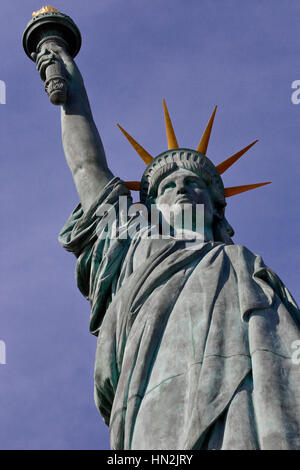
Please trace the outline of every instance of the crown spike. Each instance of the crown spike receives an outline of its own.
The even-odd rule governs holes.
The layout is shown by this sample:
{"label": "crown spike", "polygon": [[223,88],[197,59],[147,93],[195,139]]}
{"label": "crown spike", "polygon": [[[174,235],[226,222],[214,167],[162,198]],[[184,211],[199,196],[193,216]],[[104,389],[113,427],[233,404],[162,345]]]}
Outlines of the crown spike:
{"label": "crown spike", "polygon": [[264,183],[259,183],[246,185],[231,187],[225,188],[225,197],[228,197],[233,196],[250,190],[272,183],[270,182],[262,182]]}
{"label": "crown spike", "polygon": [[206,153],[208,145],[213,124],[215,115],[216,113],[217,107],[216,105],[212,114],[205,130],[203,134],[200,142],[197,149],[197,152],[199,152],[205,155],[206,155]]}
{"label": "crown spike", "polygon": [[169,114],[165,100],[163,99],[164,114],[165,120],[166,132],[168,145],[168,149],[174,149],[179,147],[178,144],[173,127]]}
{"label": "crown spike", "polygon": [[137,181],[127,181],[129,182],[125,182],[126,187],[128,187],[126,188],[130,190],[139,191],[140,189],[140,187],[141,183]]}
{"label": "crown spike", "polygon": [[224,161],[222,162],[218,165],[216,167],[220,175],[222,174],[229,168],[245,153],[255,144],[259,141],[257,140],[256,140],[238,152],[228,158]]}
{"label": "crown spike", "polygon": [[149,165],[153,159],[153,157],[137,142],[118,124],[117,125],[122,132],[136,151],[140,156],[142,158],[146,165]]}

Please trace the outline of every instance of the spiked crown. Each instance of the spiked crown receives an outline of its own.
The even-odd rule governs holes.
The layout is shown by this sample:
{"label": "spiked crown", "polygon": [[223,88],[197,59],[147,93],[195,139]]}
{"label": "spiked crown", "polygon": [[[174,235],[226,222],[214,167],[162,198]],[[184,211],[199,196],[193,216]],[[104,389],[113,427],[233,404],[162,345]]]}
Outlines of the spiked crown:
{"label": "spiked crown", "polygon": [[219,164],[215,166],[206,155],[217,107],[215,107],[213,112],[205,129],[196,151],[179,147],[166,104],[164,99],[163,102],[168,147],[168,151],[161,153],[155,158],[151,155],[117,123],[117,125],[128,140],[143,160],[147,166],[140,182],[136,181],[125,182],[128,189],[133,190],[140,191],[140,197],[142,202],[146,202],[150,196],[153,186],[152,182],[158,171],[163,174],[165,168],[175,166],[179,168],[187,168],[199,174],[207,175],[210,179],[212,192],[215,194],[215,198],[225,206],[225,198],[271,183],[269,182],[257,183],[224,188],[221,175],[229,168],[259,140],[256,140]]}

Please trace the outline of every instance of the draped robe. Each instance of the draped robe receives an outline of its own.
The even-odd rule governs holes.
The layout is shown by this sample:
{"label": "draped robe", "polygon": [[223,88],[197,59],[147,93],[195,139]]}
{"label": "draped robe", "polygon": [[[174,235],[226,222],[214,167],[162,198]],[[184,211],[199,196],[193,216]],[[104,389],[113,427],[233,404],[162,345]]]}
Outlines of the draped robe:
{"label": "draped robe", "polygon": [[[95,364],[95,400],[99,411],[110,428],[111,449],[300,449],[300,365],[292,359],[294,341],[299,340],[300,315],[298,307],[287,289],[275,273],[265,266],[261,258],[242,246],[211,241],[199,244],[193,249],[184,240],[166,239],[151,239],[143,236],[144,231],[137,224],[135,235],[127,238],[112,236],[112,229],[107,226],[109,211],[101,210],[111,206],[119,219],[119,196],[126,196],[129,207],[132,201],[124,183],[115,177],[104,189],[90,209],[84,214],[80,204],[73,212],[60,234],[59,239],[64,248],[77,256],[76,274],[78,287],[91,304],[90,331],[98,336]],[[132,216],[125,228],[133,224],[136,219]]]}

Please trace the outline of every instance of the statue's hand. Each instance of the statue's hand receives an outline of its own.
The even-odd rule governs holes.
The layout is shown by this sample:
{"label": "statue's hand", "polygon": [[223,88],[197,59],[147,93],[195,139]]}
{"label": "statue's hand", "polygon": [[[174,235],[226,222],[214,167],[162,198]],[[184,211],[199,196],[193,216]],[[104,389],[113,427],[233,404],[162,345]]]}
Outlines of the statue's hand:
{"label": "statue's hand", "polygon": [[34,53],[32,55],[33,60],[35,60],[37,68],[43,81],[45,81],[47,67],[57,61],[61,64],[62,70],[69,84],[69,88],[84,88],[83,81],[80,71],[70,55],[64,48],[53,42],[51,43],[45,43],[41,50],[38,54]]}

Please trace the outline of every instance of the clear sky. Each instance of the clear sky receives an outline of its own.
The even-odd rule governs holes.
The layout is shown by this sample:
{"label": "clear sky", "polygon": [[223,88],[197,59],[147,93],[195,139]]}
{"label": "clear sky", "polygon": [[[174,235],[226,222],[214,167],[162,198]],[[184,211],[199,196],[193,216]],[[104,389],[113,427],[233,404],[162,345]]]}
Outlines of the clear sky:
{"label": "clear sky", "polygon": [[[167,148],[163,121],[162,98],[166,99],[180,147],[196,148],[213,107],[219,105],[207,155],[217,164],[254,140],[260,140],[223,178],[226,187],[272,180],[271,185],[228,199],[227,217],[236,232],[234,241],[263,256],[265,263],[279,275],[299,303],[300,299],[299,275],[300,129],[300,106],[291,103],[292,82],[300,78],[300,4],[298,0],[254,0],[246,2],[226,0],[57,0],[53,5],[73,18],[81,30],[83,41],[77,61],[84,77],[96,123],[100,131],[110,166],[114,174],[128,180],[140,179],[144,165],[116,126],[117,121],[154,156]],[[0,339],[6,342],[7,365],[0,365],[0,449],[109,449],[109,433],[93,403],[93,371],[96,340],[89,332],[89,305],[77,289],[74,278],[75,258],[61,248],[57,241],[58,233],[78,200],[70,172],[65,162],[61,142],[59,109],[49,103],[34,65],[24,53],[21,42],[22,33],[33,12],[43,5],[35,0],[1,0],[0,52],[1,68],[0,79],[6,82],[6,104],[0,104],[1,168],[0,174],[1,202]]]}

